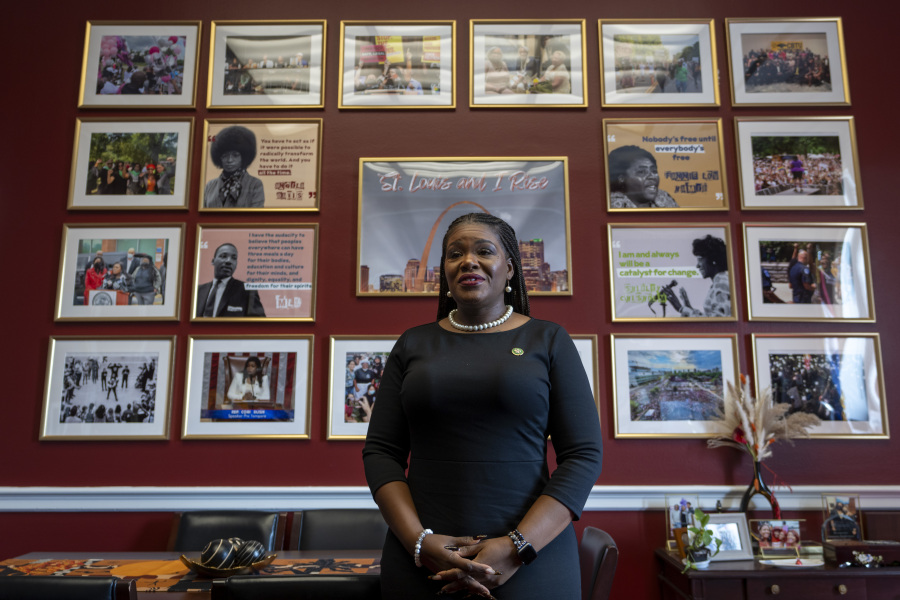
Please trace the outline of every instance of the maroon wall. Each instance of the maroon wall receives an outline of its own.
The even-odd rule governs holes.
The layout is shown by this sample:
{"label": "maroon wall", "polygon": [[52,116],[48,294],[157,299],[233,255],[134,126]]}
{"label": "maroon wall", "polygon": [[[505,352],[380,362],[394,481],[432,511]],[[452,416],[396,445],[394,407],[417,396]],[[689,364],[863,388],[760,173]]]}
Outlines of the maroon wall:
{"label": "maroon wall", "polygon": [[[7,392],[3,399],[0,486],[223,486],[364,485],[359,442],[326,442],[328,337],[335,334],[398,334],[409,326],[434,319],[434,299],[355,297],[358,156],[569,156],[573,296],[533,299],[533,315],[562,323],[570,332],[600,334],[601,411],[606,457],[600,485],[744,484],[752,471],[746,457],[727,450],[709,451],[702,440],[616,440],[613,436],[608,334],[635,332],[737,332],[742,372],[752,372],[749,334],[776,332],[881,332],[887,394],[900,388],[900,377],[891,367],[900,350],[893,299],[900,296],[895,254],[895,176],[897,157],[891,44],[895,23],[836,0],[823,0],[797,13],[794,4],[736,5],[699,0],[676,3],[649,0],[636,12],[626,3],[516,1],[421,3],[395,1],[317,3],[220,1],[215,3],[162,0],[152,3],[17,3],[6,29],[4,93],[6,142],[0,152],[7,172],[0,180],[1,227],[8,265],[3,303],[7,317],[0,352]],[[240,222],[244,217],[197,213],[200,168],[192,168],[190,211],[68,213],[66,203],[76,115],[193,115],[196,120],[193,166],[200,166],[203,118],[263,116],[254,111],[78,111],[76,105],[86,20],[199,19],[203,21],[198,98],[205,99],[210,20],[320,18],[328,19],[325,110],[266,111],[265,116],[321,117],[325,121],[320,214],[267,214],[266,222],[317,222],[320,226],[317,322],[310,324],[189,324],[189,308],[197,223]],[[740,321],[731,324],[611,324],[605,223],[636,221],[632,215],[609,215],[605,209],[601,122],[604,117],[722,117],[731,210],[725,213],[652,214],[654,222],[731,222],[735,265],[743,265],[741,222],[862,221],[868,222],[877,324],[748,323],[743,268],[735,269]],[[173,334],[178,335],[169,442],[38,442],[49,335],[130,335]],[[315,333],[311,439],[307,441],[180,441],[188,335],[259,334]],[[143,220],[187,223],[181,321],[166,323],[53,323],[62,224],[66,223],[135,223]],[[732,125],[734,116],[855,115],[866,210],[843,212],[741,212]],[[777,16],[843,16],[852,108],[730,108],[724,17],[773,17]],[[337,102],[340,19],[457,19],[457,109],[420,111],[338,111]],[[600,109],[597,18],[642,18],[714,17],[722,108]],[[583,109],[468,109],[469,18],[586,18],[589,108]],[[129,550],[161,548],[168,533],[168,514],[124,513],[0,513],[0,558],[38,549]],[[792,485],[900,484],[898,461],[877,459],[900,455],[900,442],[893,440],[818,440],[777,447],[770,465]],[[617,597],[654,597],[656,586],[650,551],[664,541],[662,511],[589,513],[582,522],[610,530],[622,548],[621,571],[615,587]],[[897,401],[888,401],[896,417]]]}

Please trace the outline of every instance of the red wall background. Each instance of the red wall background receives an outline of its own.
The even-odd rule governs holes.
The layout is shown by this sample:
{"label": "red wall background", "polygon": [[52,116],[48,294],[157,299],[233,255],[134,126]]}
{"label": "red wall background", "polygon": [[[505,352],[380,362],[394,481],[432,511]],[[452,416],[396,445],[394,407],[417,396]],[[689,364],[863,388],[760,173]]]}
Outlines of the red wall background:
{"label": "red wall background", "polygon": [[[253,486],[364,485],[359,442],[326,442],[328,336],[339,334],[395,334],[434,317],[434,299],[355,297],[358,156],[569,156],[573,296],[532,299],[533,315],[559,322],[571,332],[600,334],[601,414],[605,448],[604,472],[597,485],[742,485],[753,473],[747,457],[727,450],[708,451],[703,440],[616,440],[613,436],[608,333],[737,332],[742,373],[752,372],[750,333],[881,332],[889,413],[895,418],[900,377],[892,368],[900,349],[894,301],[900,294],[895,256],[897,139],[893,61],[894,21],[837,0],[824,0],[802,7],[795,3],[730,5],[704,0],[642,2],[639,12],[628,5],[569,0],[560,3],[514,0],[413,3],[396,1],[323,3],[159,0],[153,3],[16,3],[6,29],[3,166],[6,172],[0,179],[1,232],[6,255],[3,338],[0,359],[8,390],[2,402],[0,486]],[[637,221],[633,215],[609,215],[605,209],[601,124],[604,117],[722,117],[731,211],[648,216],[654,222],[731,222],[740,321],[731,324],[611,324],[605,223]],[[205,104],[210,20],[327,18],[326,108],[302,111],[79,111],[76,106],[86,20],[202,19],[197,105]],[[180,441],[188,335],[308,332],[315,335],[311,439],[307,441]],[[38,442],[49,336],[54,335],[177,335],[169,442]],[[754,323],[747,322],[741,222],[868,222],[877,319],[876,324]],[[189,308],[197,223],[263,222],[317,222],[320,226],[317,322],[309,324],[189,324]],[[62,224],[66,223],[139,223],[143,221],[187,223],[180,321],[163,323],[53,323]],[[840,212],[741,212],[734,144],[734,116],[853,115],[856,119],[865,210]],[[263,218],[198,213],[202,124],[205,117],[323,117],[321,211],[317,214],[268,214]],[[192,115],[196,118],[189,211],[115,212],[67,212],[66,203],[76,116],[158,115]],[[843,16],[852,107],[731,108],[724,17],[780,17]],[[337,111],[339,35],[341,19],[457,19],[457,106],[456,110]],[[600,109],[597,19],[602,18],[714,18],[722,104],[721,108]],[[472,109],[468,108],[469,18],[586,18],[589,108],[583,109]],[[166,545],[170,514],[134,513],[124,506],[116,513],[0,513],[0,559],[35,550],[153,550]],[[777,447],[769,465],[791,485],[892,485],[900,483],[897,437],[891,440],[815,440]],[[663,543],[663,512],[587,512],[579,525],[596,525],[612,533],[622,553],[614,597],[656,597],[652,549]]]}

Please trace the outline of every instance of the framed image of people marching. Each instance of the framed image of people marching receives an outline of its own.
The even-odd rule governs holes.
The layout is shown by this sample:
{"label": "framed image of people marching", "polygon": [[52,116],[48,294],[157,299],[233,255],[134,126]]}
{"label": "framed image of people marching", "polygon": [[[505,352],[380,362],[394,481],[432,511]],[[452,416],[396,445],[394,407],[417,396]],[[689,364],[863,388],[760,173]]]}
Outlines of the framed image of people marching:
{"label": "framed image of people marching", "polygon": [[388,357],[399,335],[333,335],[330,340],[328,411],[327,440],[364,440]]}
{"label": "framed image of people marching", "polygon": [[728,199],[721,119],[603,119],[603,127],[608,209],[613,212],[660,210],[673,211],[728,210]]}

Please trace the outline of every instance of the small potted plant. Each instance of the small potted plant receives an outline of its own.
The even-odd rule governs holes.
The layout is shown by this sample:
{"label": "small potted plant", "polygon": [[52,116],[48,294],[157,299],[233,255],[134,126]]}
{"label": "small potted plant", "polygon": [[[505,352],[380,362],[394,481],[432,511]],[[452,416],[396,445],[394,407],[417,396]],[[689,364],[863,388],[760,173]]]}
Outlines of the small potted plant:
{"label": "small potted plant", "polygon": [[707,527],[710,519],[709,515],[698,508],[694,512],[694,525],[688,527],[689,544],[685,548],[685,557],[684,561],[685,567],[682,573],[686,572],[690,569],[702,569],[708,567],[711,558],[719,552],[722,543],[721,539],[714,536],[715,531]]}

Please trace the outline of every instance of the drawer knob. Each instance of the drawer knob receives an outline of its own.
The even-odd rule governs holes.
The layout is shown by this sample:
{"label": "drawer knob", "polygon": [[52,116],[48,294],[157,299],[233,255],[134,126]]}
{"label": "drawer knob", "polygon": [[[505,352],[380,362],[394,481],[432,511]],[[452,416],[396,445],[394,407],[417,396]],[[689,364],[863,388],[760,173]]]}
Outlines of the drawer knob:
{"label": "drawer knob", "polygon": [[842,584],[838,585],[837,590],[840,595],[845,595],[848,593],[848,589],[845,584]]}
{"label": "drawer knob", "polygon": [[775,584],[770,587],[770,592],[772,595],[776,595],[780,594],[780,589],[779,585]]}

